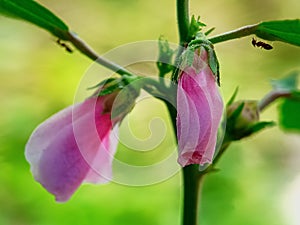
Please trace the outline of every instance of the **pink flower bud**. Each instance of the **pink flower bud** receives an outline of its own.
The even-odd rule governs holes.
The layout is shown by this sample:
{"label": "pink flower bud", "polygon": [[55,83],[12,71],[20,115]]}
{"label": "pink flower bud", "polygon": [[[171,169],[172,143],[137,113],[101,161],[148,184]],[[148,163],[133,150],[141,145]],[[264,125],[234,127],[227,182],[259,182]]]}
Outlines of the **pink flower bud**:
{"label": "pink flower bud", "polygon": [[25,156],[31,166],[31,171],[35,179],[39,182],[51,193],[56,196],[56,200],[62,202],[67,201],[83,182],[100,183],[106,183],[111,179],[112,173],[112,162],[116,149],[117,141],[114,137],[112,130],[113,126],[111,119],[111,109],[116,93],[100,97],[93,97],[88,99],[83,102],[67,108],[55,114],[37,127],[31,136],[26,146]]}
{"label": "pink flower bud", "polygon": [[203,165],[207,163],[211,163],[215,152],[218,128],[220,123],[223,112],[223,102],[214,76],[208,64],[207,55],[207,51],[202,47],[195,50],[199,55],[195,54],[193,64],[184,68],[182,71],[178,80],[177,99],[177,130],[179,154],[178,162],[182,167],[192,164],[198,164]]}

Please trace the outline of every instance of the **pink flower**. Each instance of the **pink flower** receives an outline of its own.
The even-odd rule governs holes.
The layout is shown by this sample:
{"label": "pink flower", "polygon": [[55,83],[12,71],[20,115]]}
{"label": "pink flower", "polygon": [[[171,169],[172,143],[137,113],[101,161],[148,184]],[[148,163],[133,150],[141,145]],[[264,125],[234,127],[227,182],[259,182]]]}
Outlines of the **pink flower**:
{"label": "pink flower", "polygon": [[[117,141],[112,130],[114,125],[111,119],[111,108],[116,95],[115,93],[100,97],[91,97],[83,102],[67,108],[57,113],[36,128],[29,140],[26,146],[25,156],[31,166],[31,170],[35,179],[39,182],[51,193],[55,196],[57,201],[62,202],[67,201],[83,182],[98,183],[106,183],[112,178],[112,162],[116,149]],[[116,125],[114,129],[118,129]]]}
{"label": "pink flower", "polygon": [[196,50],[193,65],[185,67],[180,75],[178,82],[177,97],[177,124],[179,155],[178,162],[182,167],[192,164],[198,164],[202,165],[207,163],[211,163],[215,152],[218,128],[220,123],[223,112],[223,103],[213,74],[208,64],[207,55],[207,51],[201,47]]}

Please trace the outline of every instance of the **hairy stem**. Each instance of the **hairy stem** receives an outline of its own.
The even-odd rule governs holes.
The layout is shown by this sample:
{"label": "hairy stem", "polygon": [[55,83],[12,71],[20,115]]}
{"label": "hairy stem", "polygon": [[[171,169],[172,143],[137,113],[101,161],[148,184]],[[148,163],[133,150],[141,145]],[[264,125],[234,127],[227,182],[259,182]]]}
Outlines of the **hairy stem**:
{"label": "hairy stem", "polygon": [[263,99],[258,102],[258,110],[261,112],[268,106],[273,102],[279,98],[283,98],[281,97],[287,98],[291,96],[291,91],[278,90],[274,90],[272,91],[271,91],[266,95],[263,98]]}
{"label": "hairy stem", "polygon": [[199,165],[190,165],[183,168],[183,174],[184,196],[184,200],[182,224],[185,225],[198,225],[199,203],[199,198],[201,186],[205,173],[199,173]]}
{"label": "hairy stem", "polygon": [[78,36],[74,33],[73,32],[69,32],[69,37],[68,41],[70,41],[81,53],[85,55],[89,58],[103,66],[121,75],[127,75],[132,76],[133,74],[124,68],[106,59],[101,57],[89,46]]}
{"label": "hairy stem", "polygon": [[189,1],[187,0],[177,0],[177,17],[179,36],[181,46],[182,45],[186,42],[186,38],[188,37],[189,23]]}
{"label": "hairy stem", "polygon": [[168,101],[164,101],[166,105],[171,119],[172,125],[173,128],[176,141],[176,142],[178,141],[177,138],[177,128],[176,123],[177,111],[175,107]]}
{"label": "hairy stem", "polygon": [[214,36],[208,39],[213,43],[213,44],[239,38],[247,36],[252,34],[256,34],[255,33],[258,26],[258,24],[253,24],[255,25],[250,25],[242,27],[238,29],[221,34]]}

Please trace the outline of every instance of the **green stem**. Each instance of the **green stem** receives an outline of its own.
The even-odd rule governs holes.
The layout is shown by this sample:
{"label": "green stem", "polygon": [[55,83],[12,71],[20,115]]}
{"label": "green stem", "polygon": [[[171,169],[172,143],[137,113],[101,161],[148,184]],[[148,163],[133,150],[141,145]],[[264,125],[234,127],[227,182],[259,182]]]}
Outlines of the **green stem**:
{"label": "green stem", "polygon": [[199,197],[201,186],[205,173],[200,173],[199,170],[199,165],[190,165],[183,168],[183,175],[184,195],[183,216],[182,224],[185,225],[197,225],[198,223],[198,219],[199,209],[198,207],[199,203]]}
{"label": "green stem", "polygon": [[187,36],[188,38],[189,22],[189,1],[187,0],[177,0],[177,18],[179,34],[180,44],[183,45],[186,41]]}
{"label": "green stem", "polygon": [[127,75],[132,76],[133,74],[124,68],[106,59],[101,57],[77,35],[75,33],[71,32],[69,32],[69,37],[68,41],[70,41],[81,53],[85,55],[89,58],[103,66],[121,75]]}
{"label": "green stem", "polygon": [[281,90],[272,90],[266,95],[258,102],[258,110],[261,112],[268,106],[272,103],[279,98],[286,98],[291,97],[292,94],[291,91]]}
{"label": "green stem", "polygon": [[250,25],[242,27],[238,29],[221,34],[214,36],[210,38],[209,37],[209,42],[210,41],[214,44],[221,42],[223,42],[229,40],[235,39],[247,36],[253,34],[255,34],[258,26],[258,24],[253,24],[255,25]]}
{"label": "green stem", "polygon": [[174,107],[172,103],[169,102],[171,101],[165,100],[164,101],[164,102],[166,105],[171,119],[172,125],[173,128],[176,141],[176,142],[178,141],[177,138],[177,124],[176,126],[177,111],[175,107]]}

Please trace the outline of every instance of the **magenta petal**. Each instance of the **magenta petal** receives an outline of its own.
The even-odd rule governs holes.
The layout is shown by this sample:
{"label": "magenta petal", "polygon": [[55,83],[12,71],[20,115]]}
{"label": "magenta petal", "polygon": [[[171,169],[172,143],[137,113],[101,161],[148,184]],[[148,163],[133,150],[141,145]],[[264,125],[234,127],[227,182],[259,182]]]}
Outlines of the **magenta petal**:
{"label": "magenta petal", "polygon": [[223,111],[223,103],[213,75],[208,65],[204,66],[202,62],[201,67],[197,73],[194,67],[187,68],[181,75],[178,82],[177,97],[177,130],[179,154],[178,162],[182,167],[192,164],[198,164],[202,165],[207,163],[211,163],[215,151],[218,127],[220,123]]}
{"label": "magenta petal", "polygon": [[89,99],[84,102],[67,108],[52,116],[38,127],[36,129],[31,136],[26,146],[25,155],[31,166],[31,170],[36,180],[40,182],[49,192],[55,195],[57,201],[67,201],[81,184],[84,181],[96,183],[103,183],[108,181],[111,177],[112,161],[116,148],[116,143],[112,146],[110,143],[111,136],[115,133],[111,133],[112,125],[110,118],[110,114],[102,114],[103,108],[101,104],[101,98],[94,99]]}

